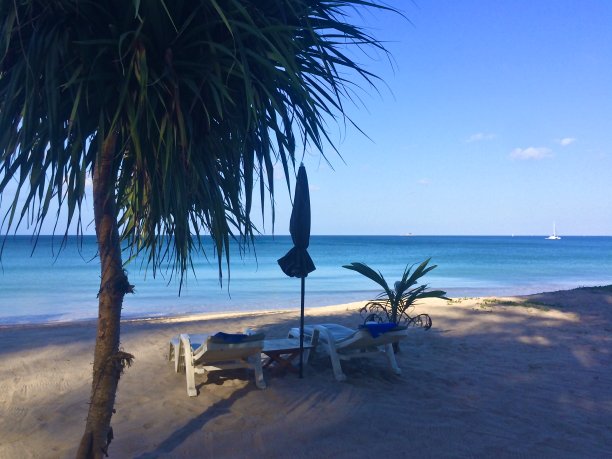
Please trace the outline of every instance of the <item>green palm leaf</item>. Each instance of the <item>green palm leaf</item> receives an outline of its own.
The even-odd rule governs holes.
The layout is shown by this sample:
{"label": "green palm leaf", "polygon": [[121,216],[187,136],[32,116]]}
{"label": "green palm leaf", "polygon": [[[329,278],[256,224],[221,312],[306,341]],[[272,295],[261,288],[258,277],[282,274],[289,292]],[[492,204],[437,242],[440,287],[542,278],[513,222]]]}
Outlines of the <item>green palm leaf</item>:
{"label": "green palm leaf", "polygon": [[354,262],[348,265],[343,265],[343,269],[344,268],[355,271],[364,276],[372,280],[383,288],[387,296],[390,298],[394,297],[394,292],[391,290],[383,276],[382,273],[375,271],[367,265],[363,263],[358,262]]}
{"label": "green palm leaf", "polygon": [[436,290],[428,290],[428,285],[424,284],[418,285],[419,280],[429,272],[437,267],[437,265],[428,266],[431,259],[430,257],[418,265],[416,269],[412,271],[415,265],[407,265],[400,280],[395,283],[393,289],[390,289],[386,281],[381,273],[375,271],[370,267],[363,263],[352,263],[343,267],[357,272],[372,280],[382,287],[383,291],[378,295],[376,299],[368,302],[364,309],[370,312],[382,312],[386,314],[387,320],[394,323],[398,323],[402,320],[409,321],[410,317],[407,312],[418,300],[428,298],[439,298],[446,299],[446,291]]}
{"label": "green palm leaf", "polygon": [[[348,44],[369,45],[384,51],[381,45],[363,30],[344,21],[346,8],[358,7],[390,8],[368,1],[323,1],[289,0],[269,2],[237,0],[152,2],[90,1],[60,0],[51,3],[42,1],[0,2],[2,60],[0,133],[0,194],[11,179],[17,177],[19,188],[29,189],[20,217],[15,216],[17,200],[10,206],[3,230],[18,226],[28,214],[39,229],[54,198],[68,206],[68,224],[80,221],[86,173],[94,168],[99,147],[110,135],[117,135],[115,192],[122,239],[137,251],[144,251],[153,270],[168,260],[181,277],[189,265],[192,248],[201,248],[194,236],[211,234],[218,254],[227,257],[230,240],[248,244],[257,230],[250,219],[254,185],[259,185],[259,201],[274,193],[274,163],[281,163],[288,187],[295,163],[296,131],[304,142],[322,150],[326,136],[324,117],[344,115],[343,100],[351,100],[354,81],[346,77],[348,69],[370,86],[377,78],[359,66],[343,51]],[[21,150],[32,152],[27,160],[19,160]]]}

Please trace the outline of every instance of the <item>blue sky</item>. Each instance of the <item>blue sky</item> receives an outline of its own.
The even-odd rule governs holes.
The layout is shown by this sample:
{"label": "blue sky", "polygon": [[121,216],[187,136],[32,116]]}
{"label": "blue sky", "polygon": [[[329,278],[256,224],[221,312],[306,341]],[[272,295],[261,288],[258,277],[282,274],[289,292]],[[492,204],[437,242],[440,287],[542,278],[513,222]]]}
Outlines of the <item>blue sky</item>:
{"label": "blue sky", "polygon": [[[361,20],[378,37],[385,41],[395,60],[393,69],[382,59],[373,67],[386,83],[379,96],[368,91],[361,96],[368,109],[349,108],[351,117],[366,131],[371,140],[351,129],[335,137],[346,164],[329,152],[334,171],[315,157],[306,160],[311,188],[314,234],[550,234],[554,220],[561,235],[612,235],[612,1],[511,1],[465,0],[461,1],[425,0],[415,2],[397,1],[411,22],[390,14],[365,14]],[[279,193],[276,233],[285,233],[290,209]]]}
{"label": "blue sky", "polygon": [[[560,235],[612,235],[612,1],[603,0],[509,1],[471,0],[421,0],[409,1],[395,0],[388,3],[402,9],[408,20],[392,14],[365,12],[355,19],[385,43],[394,58],[391,66],[383,55],[370,60],[359,54],[357,58],[382,78],[378,93],[364,86],[360,96],[363,105],[347,105],[348,114],[370,137],[330,122],[330,132],[344,160],[327,148],[326,154],[334,170],[313,151],[305,158],[311,189],[313,234],[489,234],[542,235],[551,233],[554,220]],[[284,181],[279,172],[275,234],[287,234],[291,207]],[[53,225],[50,220],[42,232],[50,233]],[[273,233],[268,219],[263,231]],[[86,223],[92,219],[93,211],[83,216]]]}

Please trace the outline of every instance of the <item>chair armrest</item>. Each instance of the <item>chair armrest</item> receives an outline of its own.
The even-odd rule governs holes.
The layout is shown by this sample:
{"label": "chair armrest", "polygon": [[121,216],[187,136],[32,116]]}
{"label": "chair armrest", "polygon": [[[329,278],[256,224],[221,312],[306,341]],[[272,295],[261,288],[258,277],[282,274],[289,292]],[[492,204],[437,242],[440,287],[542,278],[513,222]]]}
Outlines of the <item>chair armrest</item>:
{"label": "chair armrest", "polygon": [[332,334],[330,330],[326,327],[321,325],[315,325],[313,333],[313,343],[315,340],[315,334],[317,342],[320,338],[329,346],[335,346],[335,339]]}
{"label": "chair armrest", "polygon": [[180,344],[183,347],[184,351],[186,357],[189,352],[190,356],[192,353],[191,340],[189,334],[180,334],[179,338]]}

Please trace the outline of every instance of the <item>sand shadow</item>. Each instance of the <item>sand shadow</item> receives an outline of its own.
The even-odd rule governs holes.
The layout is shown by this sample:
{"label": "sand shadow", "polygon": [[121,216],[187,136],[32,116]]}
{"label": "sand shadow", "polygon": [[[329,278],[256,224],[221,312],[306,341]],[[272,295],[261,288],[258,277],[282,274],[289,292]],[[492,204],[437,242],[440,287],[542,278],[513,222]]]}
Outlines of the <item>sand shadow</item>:
{"label": "sand shadow", "polygon": [[[253,384],[248,385],[235,391],[231,396],[215,403],[199,415],[189,420],[186,424],[170,433],[153,451],[143,453],[135,457],[135,459],[148,459],[160,457],[172,457],[172,452],[179,447],[193,435],[201,431],[206,424],[220,416],[230,413],[232,405],[248,393],[254,389]],[[207,384],[222,384],[214,376],[203,383],[198,385],[198,389]]]}

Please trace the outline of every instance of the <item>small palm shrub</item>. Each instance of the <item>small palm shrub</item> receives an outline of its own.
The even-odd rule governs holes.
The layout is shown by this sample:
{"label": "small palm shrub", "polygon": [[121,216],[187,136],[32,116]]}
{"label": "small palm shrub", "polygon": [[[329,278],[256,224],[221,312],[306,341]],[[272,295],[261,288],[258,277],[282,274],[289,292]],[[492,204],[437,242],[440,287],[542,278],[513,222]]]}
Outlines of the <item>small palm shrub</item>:
{"label": "small palm shrub", "polygon": [[383,291],[374,299],[368,302],[361,311],[366,316],[365,321],[381,321],[385,320],[400,325],[415,325],[428,329],[432,326],[431,318],[426,313],[411,318],[407,311],[413,306],[417,300],[428,298],[437,298],[446,299],[446,291],[436,290],[428,290],[428,284],[418,284],[419,280],[438,265],[428,265],[431,258],[424,260],[413,272],[412,268],[416,265],[407,265],[401,279],[395,283],[393,288],[390,287],[381,273],[374,270],[364,263],[354,262],[342,267],[355,271],[372,280],[382,287]]}

